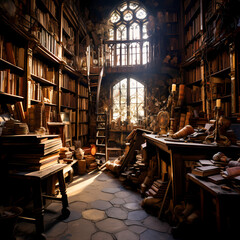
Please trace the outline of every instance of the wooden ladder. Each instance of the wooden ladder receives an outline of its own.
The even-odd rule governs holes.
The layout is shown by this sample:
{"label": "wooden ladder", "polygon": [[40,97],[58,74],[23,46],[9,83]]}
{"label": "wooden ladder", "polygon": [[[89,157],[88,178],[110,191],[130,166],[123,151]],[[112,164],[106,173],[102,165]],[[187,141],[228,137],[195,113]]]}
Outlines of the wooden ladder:
{"label": "wooden ladder", "polygon": [[96,145],[97,149],[96,156],[96,160],[98,163],[100,165],[107,161],[107,144],[108,140],[107,135],[107,113],[97,113],[96,130]]}

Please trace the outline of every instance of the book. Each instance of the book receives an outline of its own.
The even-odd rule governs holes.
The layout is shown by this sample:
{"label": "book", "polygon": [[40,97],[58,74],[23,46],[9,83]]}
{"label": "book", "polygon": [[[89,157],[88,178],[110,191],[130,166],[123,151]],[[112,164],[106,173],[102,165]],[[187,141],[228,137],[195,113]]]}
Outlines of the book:
{"label": "book", "polygon": [[221,174],[215,174],[217,175],[212,175],[207,177],[208,180],[216,184],[221,184],[225,182],[225,178],[223,178]]}
{"label": "book", "polygon": [[10,161],[9,166],[10,164],[11,169],[15,169],[25,171],[37,171],[45,169],[48,167],[49,167],[58,163],[58,160],[51,160],[50,162],[42,164],[36,164],[36,165],[24,163],[11,163]]}
{"label": "book", "polygon": [[206,166],[210,165],[213,166],[214,165],[212,161],[210,160],[199,160],[199,161],[202,166]]}
{"label": "book", "polygon": [[37,157],[39,158],[34,157],[30,157],[30,158],[26,156],[27,157],[16,157],[12,158],[15,160],[10,160],[11,163],[11,161],[14,162],[20,162],[36,164],[37,162],[37,164],[41,163],[41,164],[49,162],[52,160],[58,160],[59,158],[59,152],[55,152],[57,153],[52,153],[47,155],[43,157]]}
{"label": "book", "polygon": [[201,176],[203,177],[212,175],[217,174],[220,172],[220,168],[216,166],[202,166],[200,167],[196,167],[196,168],[192,170],[192,174],[196,175],[197,176]]}

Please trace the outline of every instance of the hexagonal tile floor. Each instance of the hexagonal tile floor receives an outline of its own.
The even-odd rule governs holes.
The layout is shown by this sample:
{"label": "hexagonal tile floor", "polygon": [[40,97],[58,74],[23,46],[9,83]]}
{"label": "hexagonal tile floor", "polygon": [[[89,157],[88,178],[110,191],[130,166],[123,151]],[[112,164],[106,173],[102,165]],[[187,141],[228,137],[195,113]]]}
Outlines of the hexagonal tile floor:
{"label": "hexagonal tile floor", "polygon": [[[160,221],[159,219],[146,213],[146,211],[141,208],[140,203],[142,199],[140,194],[125,188],[120,181],[109,172],[95,172],[90,175],[82,176],[75,176],[73,182],[68,185],[67,190],[69,201],[69,209],[71,213],[67,219],[60,221],[57,218],[61,211],[61,206],[60,202],[55,202],[49,205],[44,217],[46,227],[45,234],[48,240],[73,240],[78,239],[85,240],[98,240],[102,239],[109,240],[123,239],[134,240],[143,239],[141,240],[158,239],[170,240],[174,239],[170,233],[170,226],[165,222]],[[31,240],[35,239],[34,233],[35,229],[34,225],[27,233],[21,232],[22,225],[26,226],[27,222],[18,226],[18,233],[22,236],[15,239],[24,240]]]}

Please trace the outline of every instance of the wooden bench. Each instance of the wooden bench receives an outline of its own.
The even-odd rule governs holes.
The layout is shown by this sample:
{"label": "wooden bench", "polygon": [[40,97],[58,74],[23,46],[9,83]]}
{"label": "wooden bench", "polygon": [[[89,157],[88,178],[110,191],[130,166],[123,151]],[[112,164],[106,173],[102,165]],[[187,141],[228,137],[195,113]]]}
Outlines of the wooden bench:
{"label": "wooden bench", "polygon": [[[44,218],[43,220],[44,212],[44,208],[43,199],[57,200],[62,202],[62,210],[61,219],[65,219],[70,215],[70,211],[68,209],[68,201],[67,197],[66,190],[64,175],[64,169],[68,164],[56,164],[50,167],[43,170],[30,172],[19,172],[11,173],[10,176],[12,178],[23,181],[27,181],[32,186],[33,196],[33,212],[34,218],[28,218],[21,216],[20,218],[24,219],[30,222],[34,222],[36,226],[36,233],[39,235],[44,237]],[[54,176],[55,174],[59,182],[59,187],[61,194],[61,198],[45,195],[42,192],[42,181],[47,178]]]}

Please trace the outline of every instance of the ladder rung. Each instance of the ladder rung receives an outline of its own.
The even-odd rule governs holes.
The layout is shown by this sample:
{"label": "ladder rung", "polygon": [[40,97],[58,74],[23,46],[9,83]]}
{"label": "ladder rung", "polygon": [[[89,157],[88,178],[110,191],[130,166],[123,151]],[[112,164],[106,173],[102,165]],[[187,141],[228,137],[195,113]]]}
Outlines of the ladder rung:
{"label": "ladder rung", "polygon": [[97,147],[105,147],[107,145],[103,144],[96,144]]}
{"label": "ladder rung", "polygon": [[96,155],[101,156],[105,156],[107,154],[103,153],[96,153]]}
{"label": "ladder rung", "polygon": [[107,129],[105,128],[97,128],[97,131],[105,131]]}
{"label": "ladder rung", "polygon": [[98,138],[106,138],[106,136],[95,136]]}

